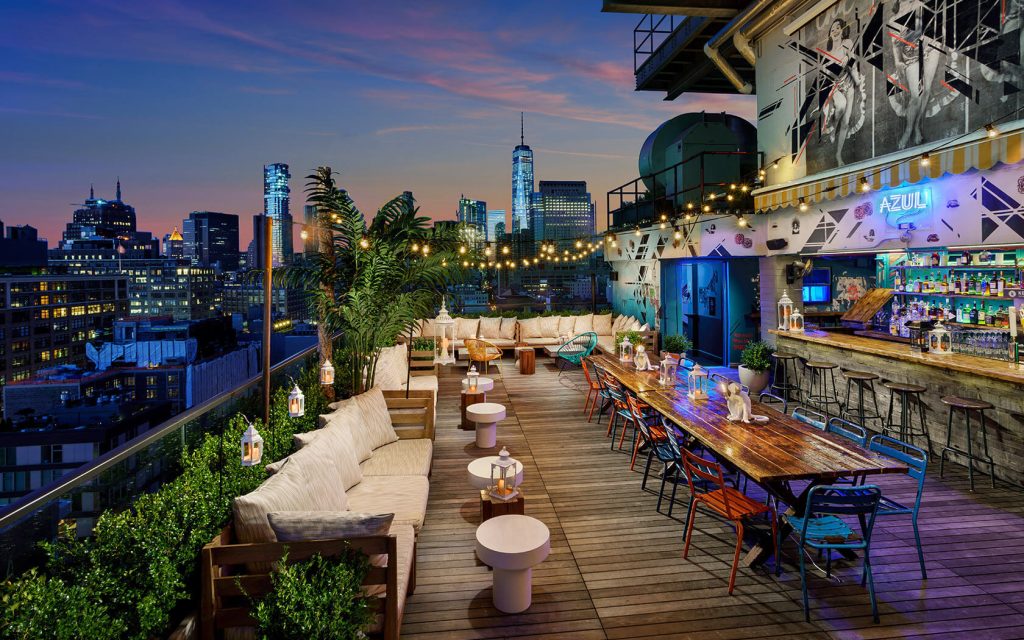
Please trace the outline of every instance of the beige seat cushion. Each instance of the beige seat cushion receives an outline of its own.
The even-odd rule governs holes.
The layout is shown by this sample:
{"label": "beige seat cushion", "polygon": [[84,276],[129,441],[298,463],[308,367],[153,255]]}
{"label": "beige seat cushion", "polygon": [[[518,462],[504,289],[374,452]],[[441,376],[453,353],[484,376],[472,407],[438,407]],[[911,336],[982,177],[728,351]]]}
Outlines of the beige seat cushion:
{"label": "beige seat cushion", "polygon": [[[434,392],[436,401],[436,396],[438,389],[438,377],[433,375],[428,376],[414,376],[409,379],[409,388],[412,390],[429,390]],[[404,381],[403,380],[402,390],[405,386]]]}
{"label": "beige seat cushion", "polygon": [[368,391],[353,397],[363,417],[362,427],[353,429],[353,436],[354,442],[362,439],[364,444],[372,450],[399,439],[393,427],[387,405],[380,387],[376,386]]}
{"label": "beige seat cushion", "polygon": [[612,336],[599,335],[597,346],[603,353],[610,355],[616,355],[615,341]]}
{"label": "beige seat cushion", "polygon": [[576,318],[573,316],[564,316],[559,318],[558,333],[559,336],[567,336],[571,337],[575,335],[574,328]]}
{"label": "beige seat cushion", "polygon": [[510,340],[514,341],[516,336],[516,328],[518,324],[518,320],[515,318],[502,318],[500,328],[500,338],[504,340]]}
{"label": "beige seat cushion", "polygon": [[342,486],[340,469],[334,460],[320,453],[303,457],[300,465],[293,460],[287,461],[278,472],[271,476],[252,492],[234,499],[233,506],[236,535],[240,543],[272,542],[277,540],[267,518],[269,513],[279,511],[345,511],[349,506],[346,494]]}
{"label": "beige seat cushion", "polygon": [[611,314],[593,315],[593,331],[600,336],[605,335],[613,335],[612,325],[613,323]]}
{"label": "beige seat cushion", "polygon": [[516,341],[513,339],[498,338],[495,338],[488,341],[495,346],[500,348],[505,349],[516,346]]}
{"label": "beige seat cushion", "polygon": [[585,332],[589,332],[593,331],[593,314],[586,314],[575,317],[575,324],[574,333],[578,335]]}
{"label": "beige seat cushion", "polygon": [[471,338],[477,338],[478,336],[479,319],[460,318],[456,318],[455,331],[456,338],[463,340]]}
{"label": "beige seat cushion", "polygon": [[549,316],[540,318],[541,327],[540,332],[542,337],[553,337],[557,338],[559,334],[558,331],[559,317],[555,316]]}
{"label": "beige seat cushion", "polygon": [[555,337],[537,337],[533,338],[524,339],[528,346],[543,346],[560,344],[559,338]]}
{"label": "beige seat cushion", "polygon": [[538,338],[543,337],[543,334],[541,324],[541,318],[532,318],[519,321],[520,329],[520,337],[524,340],[531,338]]}
{"label": "beige seat cushion", "polygon": [[294,435],[294,442],[298,450],[283,460],[267,465],[265,469],[270,474],[277,473],[288,460],[294,460],[296,464],[302,464],[302,459],[311,455],[326,455],[334,458],[339,468],[343,487],[347,489],[361,481],[362,475],[351,435],[351,430],[346,426],[336,426]]}
{"label": "beige seat cushion", "polygon": [[429,481],[426,476],[419,475],[409,476],[376,476],[364,475],[363,481],[351,489],[347,494],[349,507],[354,511],[373,513],[395,513],[395,523],[410,524],[419,532],[423,524],[429,492]]}
{"label": "beige seat cushion", "polygon": [[620,315],[616,316],[613,322],[613,334],[616,334],[621,331],[625,330],[626,324],[630,319],[628,316]]}
{"label": "beige seat cushion", "polygon": [[374,456],[361,464],[361,477],[374,476],[428,476],[431,471],[433,444],[430,439],[423,438],[401,439],[386,445],[374,451]]}
{"label": "beige seat cushion", "polygon": [[[369,439],[364,437],[356,437],[357,432],[363,431],[364,417],[355,399],[352,398],[333,403],[328,406],[334,410],[330,413],[319,416],[318,424],[323,428],[341,428],[351,431],[351,440],[354,452],[358,461],[362,462],[372,455],[372,448],[369,443]],[[310,432],[314,435],[308,437],[314,437],[316,432]]]}
{"label": "beige seat cushion", "polygon": [[479,328],[478,330],[480,338],[490,341],[501,337],[501,320],[500,316],[495,318],[479,318]]}

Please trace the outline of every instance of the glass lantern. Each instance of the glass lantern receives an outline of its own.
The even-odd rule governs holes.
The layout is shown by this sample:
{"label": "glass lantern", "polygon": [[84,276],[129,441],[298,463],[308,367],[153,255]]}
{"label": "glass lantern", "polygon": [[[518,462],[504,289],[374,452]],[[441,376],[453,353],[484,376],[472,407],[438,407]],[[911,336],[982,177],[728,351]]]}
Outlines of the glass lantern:
{"label": "glass lantern", "polygon": [[510,457],[509,451],[503,446],[496,460],[491,463],[491,467],[489,492],[490,496],[498,500],[507,501],[514,499],[518,494],[518,462]]}
{"label": "glass lantern", "polygon": [[320,369],[319,378],[320,384],[326,386],[333,385],[335,380],[335,370],[329,359],[325,359]]}
{"label": "glass lantern", "polygon": [[695,365],[689,373],[687,377],[688,387],[688,398],[691,400],[704,400],[708,398],[708,392],[710,381],[708,372],[699,365]]}
{"label": "glass lantern", "polygon": [[789,317],[789,332],[803,333],[805,328],[804,317],[802,313],[798,309],[794,309]]}
{"label": "glass lantern", "polygon": [[263,447],[263,439],[256,429],[253,423],[249,423],[247,430],[243,434],[241,444],[241,464],[244,466],[252,466],[257,465],[262,461]]}
{"label": "glass lantern", "polygon": [[952,353],[952,340],[950,332],[939,322],[933,330],[929,332],[929,346],[932,353],[944,355]]}
{"label": "glass lantern", "polygon": [[783,294],[779,300],[778,305],[778,329],[781,331],[790,331],[790,317],[793,311],[793,302],[788,295],[788,290],[784,290]]}
{"label": "glass lantern", "polygon": [[305,400],[303,392],[296,383],[288,398],[288,415],[293,418],[301,417],[304,416],[304,408]]}
{"label": "glass lantern", "polygon": [[671,386],[675,384],[676,374],[678,367],[678,361],[673,357],[669,356],[662,360],[660,367],[659,383],[663,386]]}
{"label": "glass lantern", "polygon": [[908,321],[905,326],[909,329],[910,345],[913,350],[923,353],[928,352],[930,340],[929,333],[935,326],[934,322],[926,320]]}
{"label": "glass lantern", "polygon": [[455,362],[454,348],[455,338],[455,321],[451,316],[446,308],[445,300],[442,298],[442,305],[439,313],[435,321],[435,355],[434,364],[449,365]]}
{"label": "glass lantern", "polygon": [[480,376],[474,364],[470,368],[467,374],[468,385],[467,386],[467,392],[473,394],[477,393],[479,385],[479,380]]}
{"label": "glass lantern", "polygon": [[628,337],[629,336],[624,336],[622,341],[619,346],[619,358],[621,362],[631,362],[633,359],[633,346]]}

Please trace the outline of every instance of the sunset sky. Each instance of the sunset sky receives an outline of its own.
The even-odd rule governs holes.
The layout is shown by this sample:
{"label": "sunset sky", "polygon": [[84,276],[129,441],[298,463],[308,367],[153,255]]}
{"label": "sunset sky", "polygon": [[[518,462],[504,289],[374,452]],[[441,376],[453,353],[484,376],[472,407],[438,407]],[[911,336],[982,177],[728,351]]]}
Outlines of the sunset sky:
{"label": "sunset sky", "polygon": [[633,28],[640,16],[600,13],[600,0],[407,2],[395,0],[195,2],[156,0],[132,3],[112,0],[34,0],[0,5],[0,188],[0,219],[9,224],[33,224],[53,243],[93,182],[100,197],[113,197],[115,179],[120,175],[125,200],[137,208],[140,229],[164,235],[193,209],[239,213],[243,248],[251,238],[249,216],[262,210],[262,164],[278,161],[292,165],[292,215],[301,215],[303,177],[319,164],[332,165],[365,213],[407,188],[414,192],[424,213],[439,219],[453,218],[460,194],[487,201],[489,209],[510,209],[511,150],[519,141],[519,111],[526,111],[526,141],[535,151],[537,180],[586,180],[598,206],[599,227],[604,225],[606,191],[637,177],[637,152],[648,133],[662,121],[685,111],[729,111],[751,119],[754,101],[730,96],[687,96],[665,103],[663,94],[633,92]]}

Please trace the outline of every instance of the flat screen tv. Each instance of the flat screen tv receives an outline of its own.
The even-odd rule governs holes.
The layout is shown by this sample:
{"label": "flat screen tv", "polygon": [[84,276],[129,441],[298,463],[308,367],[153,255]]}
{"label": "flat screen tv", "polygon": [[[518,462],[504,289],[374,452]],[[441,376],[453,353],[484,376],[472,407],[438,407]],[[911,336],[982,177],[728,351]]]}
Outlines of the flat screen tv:
{"label": "flat screen tv", "polygon": [[820,304],[828,304],[832,302],[831,274],[831,268],[827,267],[815,268],[803,279],[802,293],[803,303],[815,305]]}

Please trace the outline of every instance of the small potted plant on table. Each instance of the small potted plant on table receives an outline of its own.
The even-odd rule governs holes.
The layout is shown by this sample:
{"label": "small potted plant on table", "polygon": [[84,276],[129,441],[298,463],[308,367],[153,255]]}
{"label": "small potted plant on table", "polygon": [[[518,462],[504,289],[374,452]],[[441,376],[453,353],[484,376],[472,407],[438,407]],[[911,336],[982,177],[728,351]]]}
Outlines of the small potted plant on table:
{"label": "small potted plant on table", "polygon": [[686,352],[692,348],[692,342],[687,335],[671,335],[663,337],[662,352],[662,358],[666,355],[671,355],[681,363],[683,362],[686,356]]}
{"label": "small potted plant on table", "polygon": [[741,356],[741,364],[739,368],[739,374],[740,382],[748,387],[752,396],[761,393],[768,384],[769,380],[769,369],[771,362],[772,347],[763,341],[749,341]]}

